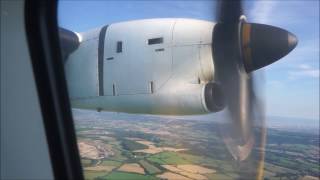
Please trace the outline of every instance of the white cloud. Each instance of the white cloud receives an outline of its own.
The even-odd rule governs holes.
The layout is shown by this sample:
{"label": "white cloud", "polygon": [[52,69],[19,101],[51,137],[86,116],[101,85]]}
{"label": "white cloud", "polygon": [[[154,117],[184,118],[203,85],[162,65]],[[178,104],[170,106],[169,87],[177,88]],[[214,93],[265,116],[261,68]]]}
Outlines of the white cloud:
{"label": "white cloud", "polygon": [[294,80],[304,77],[318,78],[320,77],[320,73],[319,69],[317,69],[306,64],[300,64],[297,68],[297,70],[295,71],[290,71],[288,72],[289,78],[290,80]]}
{"label": "white cloud", "polygon": [[[304,23],[306,18],[318,17],[318,13],[314,10],[314,7],[317,7],[314,2],[317,2],[311,0],[307,1],[295,0],[286,1],[274,0],[247,0],[247,4],[253,2],[253,6],[249,9],[248,13],[249,21],[258,23],[274,25],[275,26],[281,27],[285,24],[286,25],[294,25]],[[300,12],[301,10],[304,12],[302,17]]]}
{"label": "white cloud", "polygon": [[273,19],[272,16],[272,11],[276,5],[277,3],[277,1],[270,1],[260,0],[255,2],[253,7],[249,14],[252,18],[253,23],[254,22],[263,23],[271,23],[269,22]]}

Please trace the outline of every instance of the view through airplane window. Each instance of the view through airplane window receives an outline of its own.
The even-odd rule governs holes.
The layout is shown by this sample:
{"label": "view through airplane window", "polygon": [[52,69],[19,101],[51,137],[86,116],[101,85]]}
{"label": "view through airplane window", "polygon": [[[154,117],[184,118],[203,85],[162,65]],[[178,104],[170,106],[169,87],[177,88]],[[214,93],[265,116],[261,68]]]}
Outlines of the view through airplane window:
{"label": "view through airplane window", "polygon": [[171,180],[244,179],[318,179],[320,175],[319,167],[319,1],[230,1],[160,1],[60,1],[58,9],[59,32],[68,88],[84,175],[86,179],[167,179]]}

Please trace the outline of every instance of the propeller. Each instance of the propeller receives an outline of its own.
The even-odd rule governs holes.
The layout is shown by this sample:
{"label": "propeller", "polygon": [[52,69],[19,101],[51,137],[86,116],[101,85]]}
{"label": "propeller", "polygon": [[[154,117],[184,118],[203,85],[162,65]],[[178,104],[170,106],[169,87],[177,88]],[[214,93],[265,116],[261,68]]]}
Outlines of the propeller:
{"label": "propeller", "polygon": [[297,44],[297,38],[291,33],[285,30],[272,26],[247,22],[242,10],[242,5],[241,1],[224,0],[218,2],[217,11],[217,23],[214,28],[212,45],[215,69],[215,80],[220,83],[225,96],[227,117],[226,127],[222,129],[222,136],[227,148],[235,160],[242,166],[241,173],[242,178],[247,178],[263,179],[264,148],[266,135],[265,124],[265,116],[262,98],[258,96],[257,87],[258,81],[256,80],[254,71],[264,67],[278,60],[289,53]]}

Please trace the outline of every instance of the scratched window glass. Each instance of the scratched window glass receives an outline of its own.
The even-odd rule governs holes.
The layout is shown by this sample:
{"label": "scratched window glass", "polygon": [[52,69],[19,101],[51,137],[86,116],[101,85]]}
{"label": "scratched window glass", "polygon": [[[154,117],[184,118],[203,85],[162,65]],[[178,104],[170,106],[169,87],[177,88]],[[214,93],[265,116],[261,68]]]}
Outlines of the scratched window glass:
{"label": "scratched window glass", "polygon": [[72,109],[78,144],[85,179],[164,179],[173,180],[242,179],[318,179],[319,173],[319,9],[319,1],[176,1],[59,1],[58,16],[61,51]]}

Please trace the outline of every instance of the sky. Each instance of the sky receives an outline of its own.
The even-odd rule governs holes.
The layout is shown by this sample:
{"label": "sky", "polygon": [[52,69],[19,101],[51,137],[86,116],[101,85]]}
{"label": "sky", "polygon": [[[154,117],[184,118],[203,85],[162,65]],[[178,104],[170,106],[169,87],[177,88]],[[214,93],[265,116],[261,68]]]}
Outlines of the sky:
{"label": "sky", "polygon": [[[257,72],[257,76],[265,80],[261,90],[265,96],[266,106],[266,112],[268,116],[294,117],[297,118],[319,119],[319,13],[319,1],[305,0],[296,1],[292,0],[283,1],[277,0],[269,0],[257,1],[249,0],[244,2],[244,12],[249,22],[268,24],[288,30],[297,36],[299,40],[297,47],[288,55],[283,58],[279,61]],[[215,9],[216,1],[203,1],[199,0],[195,1],[145,1],[91,1],[79,0],[77,1],[60,1],[58,8],[58,16],[59,26],[78,32],[82,32],[108,24],[116,22],[136,19],[155,18],[168,18],[173,17],[201,19],[211,21],[215,21]]]}

